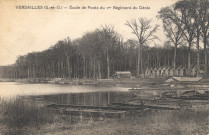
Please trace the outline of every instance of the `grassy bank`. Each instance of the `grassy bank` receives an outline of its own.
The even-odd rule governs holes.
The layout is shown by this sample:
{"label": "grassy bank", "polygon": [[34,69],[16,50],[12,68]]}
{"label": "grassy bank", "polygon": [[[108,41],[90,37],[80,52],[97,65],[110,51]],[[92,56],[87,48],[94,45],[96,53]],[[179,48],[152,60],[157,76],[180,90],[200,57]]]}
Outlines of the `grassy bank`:
{"label": "grassy bank", "polygon": [[51,135],[88,135],[138,135],[157,135],[155,134],[164,135],[207,135],[209,132],[209,109],[205,108],[200,110],[190,110],[170,111],[162,110],[158,111],[154,111],[147,115],[142,117],[138,116],[128,116],[124,118],[118,119],[106,119],[102,121],[96,121],[84,120],[74,123],[73,124],[70,116],[64,115],[56,114],[45,108],[39,106],[32,102],[33,103],[20,99],[13,99],[9,101],[1,100],[0,109],[1,114],[0,117],[1,126],[0,133],[5,134],[21,134],[26,135],[31,134],[38,135],[42,135],[46,134]]}
{"label": "grassy bank", "polygon": [[26,126],[33,126],[37,127],[44,124],[53,122],[54,118],[54,113],[51,111],[46,109],[46,108],[38,106],[38,105],[33,102],[24,100],[20,98],[14,98],[16,99],[6,100],[1,99],[0,102],[0,121],[2,125],[6,125],[9,128],[23,128]]}
{"label": "grassy bank", "polygon": [[69,135],[67,134],[74,135],[207,135],[209,132],[208,125],[209,127],[208,116],[208,111],[204,110],[200,111],[183,110],[181,111],[163,111],[152,113],[146,116],[142,117],[134,117],[130,116],[122,119],[108,119],[103,121],[80,123],[73,126],[68,125],[63,123],[57,126],[51,126],[53,127],[47,126],[43,127],[37,134],[42,134],[47,131],[47,134],[60,135]]}

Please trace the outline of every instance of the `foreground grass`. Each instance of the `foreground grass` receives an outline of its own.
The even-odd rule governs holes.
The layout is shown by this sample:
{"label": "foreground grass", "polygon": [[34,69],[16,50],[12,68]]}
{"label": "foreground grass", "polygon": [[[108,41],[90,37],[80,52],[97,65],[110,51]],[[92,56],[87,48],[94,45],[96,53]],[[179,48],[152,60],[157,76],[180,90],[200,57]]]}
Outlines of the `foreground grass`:
{"label": "foreground grass", "polygon": [[[209,132],[209,125],[208,116],[209,118],[208,110],[197,111],[191,110],[184,110],[180,111],[165,111],[155,112],[143,117],[135,116],[136,117],[131,116],[121,119],[108,119],[103,121],[80,123],[73,126],[69,126],[63,123],[55,126],[51,126],[54,128],[50,128],[50,126],[43,127],[43,130],[38,132],[38,134],[42,134],[44,130],[45,132],[44,134],[63,135],[69,135],[67,134],[74,135],[207,135]],[[47,129],[47,134],[46,131]]]}
{"label": "foreground grass", "polygon": [[33,103],[20,99],[15,99],[8,101],[1,101],[0,107],[1,111],[1,116],[0,120],[2,127],[5,126],[3,131],[1,127],[2,134],[19,134],[26,135],[30,134],[39,135],[99,135],[158,135],[156,134],[163,135],[207,135],[209,132],[209,109],[205,108],[201,110],[191,110],[169,111],[158,111],[152,112],[143,117],[137,116],[128,116],[124,118],[118,119],[108,119],[101,121],[94,121],[84,120],[73,124],[69,116],[55,114],[49,110],[48,110]]}
{"label": "foreground grass", "polygon": [[18,128],[20,129],[25,127],[26,126],[32,126],[37,127],[44,124],[53,122],[54,120],[54,113],[51,111],[46,109],[46,108],[38,106],[38,105],[33,102],[24,100],[19,98],[14,98],[16,99],[6,100],[0,100],[0,121],[2,125],[6,125],[9,128]]}

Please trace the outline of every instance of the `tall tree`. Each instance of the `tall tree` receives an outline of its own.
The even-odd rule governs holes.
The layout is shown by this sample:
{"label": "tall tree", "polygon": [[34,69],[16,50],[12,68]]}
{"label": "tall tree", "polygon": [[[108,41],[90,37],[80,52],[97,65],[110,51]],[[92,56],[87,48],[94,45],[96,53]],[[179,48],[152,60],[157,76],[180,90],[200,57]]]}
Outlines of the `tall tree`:
{"label": "tall tree", "polygon": [[192,13],[194,17],[194,21],[195,33],[196,41],[197,57],[196,65],[197,69],[197,75],[199,74],[200,68],[200,43],[201,27],[201,14],[200,16],[201,12],[200,3],[196,0],[195,2],[194,0],[194,4],[197,6],[194,8],[193,7]]}
{"label": "tall tree", "polygon": [[192,45],[195,35],[195,23],[194,16],[192,11],[196,6],[194,0],[182,0],[184,1],[179,1],[175,4],[175,8],[174,8],[177,12],[176,20],[174,21],[178,21],[181,22],[181,27],[183,31],[184,36],[188,43],[188,65],[187,63],[188,69],[188,73],[186,74],[190,74],[191,72],[191,49]]}
{"label": "tall tree", "polygon": [[129,21],[127,21],[125,25],[129,26],[132,30],[132,33],[137,37],[139,45],[138,50],[138,54],[137,67],[136,74],[138,78],[140,73],[144,74],[143,73],[143,64],[142,53],[142,49],[143,45],[147,43],[156,39],[158,39],[158,37],[154,35],[157,31],[159,27],[159,25],[155,25],[154,28],[152,28],[151,23],[153,21],[149,20],[145,19],[147,18],[139,18],[138,21],[136,19]]}
{"label": "tall tree", "polygon": [[208,62],[207,50],[207,46],[208,42],[207,44],[208,41],[207,41],[209,37],[209,30],[208,32],[209,28],[209,1],[207,0],[199,0],[199,14],[198,18],[200,19],[200,23],[202,32],[202,35],[201,35],[203,39],[204,49],[204,62],[205,72],[207,75],[208,69],[207,71],[208,65],[207,60]]}
{"label": "tall tree", "polygon": [[164,7],[166,8],[162,8],[158,13],[159,13],[158,18],[161,18],[163,22],[163,27],[166,34],[166,36],[169,40],[172,44],[173,43],[175,48],[174,51],[173,66],[175,70],[176,68],[176,61],[177,47],[181,42],[181,41],[183,35],[183,31],[184,31],[181,27],[181,21],[178,21],[178,19],[175,19],[177,13],[173,10],[173,7]]}
{"label": "tall tree", "polygon": [[72,72],[71,74],[70,60],[72,56],[73,52],[72,54],[73,50],[71,44],[72,46],[72,43],[69,37],[66,38],[68,39],[65,39],[64,45],[65,43],[64,52],[66,58],[67,72],[67,77],[69,77],[70,79]]}
{"label": "tall tree", "polygon": [[104,46],[106,54],[106,58],[107,74],[107,78],[111,77],[110,76],[110,48],[114,46],[113,45],[117,43],[119,36],[119,34],[114,30],[114,26],[110,25],[104,25],[106,26],[102,26],[101,32],[101,36],[104,41]]}

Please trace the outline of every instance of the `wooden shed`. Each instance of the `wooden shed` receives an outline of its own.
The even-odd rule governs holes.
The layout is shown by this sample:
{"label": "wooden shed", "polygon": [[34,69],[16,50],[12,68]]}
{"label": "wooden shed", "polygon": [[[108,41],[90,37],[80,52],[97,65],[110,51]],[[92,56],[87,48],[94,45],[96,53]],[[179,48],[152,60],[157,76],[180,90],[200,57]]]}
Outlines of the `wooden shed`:
{"label": "wooden shed", "polygon": [[150,68],[150,75],[153,75],[154,73],[154,69],[152,68]]}
{"label": "wooden shed", "polygon": [[176,76],[180,76],[181,74],[181,67],[180,66],[176,68]]}
{"label": "wooden shed", "polygon": [[162,72],[162,68],[158,68],[157,71],[157,76],[161,76]]}
{"label": "wooden shed", "polygon": [[132,76],[131,72],[129,71],[116,71],[114,75],[113,74],[113,78],[118,78],[116,79],[125,78],[131,78]]}
{"label": "wooden shed", "polygon": [[166,70],[170,70],[167,72],[171,71],[170,72],[170,74],[168,73],[169,75],[170,76],[174,76],[175,74],[175,69],[172,67],[171,67]]}
{"label": "wooden shed", "polygon": [[166,70],[166,76],[171,76],[170,71],[171,73],[171,67],[167,67]]}
{"label": "wooden shed", "polygon": [[162,68],[161,76],[167,76],[167,71],[166,73],[167,68],[165,67]]}
{"label": "wooden shed", "polygon": [[195,65],[192,69],[191,74],[193,76],[197,76],[197,69]]}
{"label": "wooden shed", "polygon": [[159,76],[157,74],[157,70],[159,69],[155,68],[154,67],[153,73],[155,77]]}
{"label": "wooden shed", "polygon": [[149,68],[146,68],[145,72],[145,76],[148,77],[150,76],[151,72],[151,68],[147,67]]}
{"label": "wooden shed", "polygon": [[179,76],[186,76],[186,69],[183,65],[183,67],[179,66],[176,70],[176,75]]}

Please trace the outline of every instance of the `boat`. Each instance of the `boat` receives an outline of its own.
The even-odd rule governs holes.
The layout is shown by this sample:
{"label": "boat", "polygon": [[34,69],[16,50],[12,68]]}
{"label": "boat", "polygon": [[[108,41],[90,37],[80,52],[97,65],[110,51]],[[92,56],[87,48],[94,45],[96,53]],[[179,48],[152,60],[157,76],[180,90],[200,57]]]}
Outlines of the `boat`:
{"label": "boat", "polygon": [[165,98],[176,98],[177,96],[177,92],[175,91],[169,91],[162,93],[162,97]]}
{"label": "boat", "polygon": [[133,88],[129,89],[129,91],[139,91],[143,89],[141,88]]}
{"label": "boat", "polygon": [[189,91],[185,91],[180,97],[181,99],[185,99],[198,100],[209,100],[209,92],[207,91],[206,91],[203,93],[201,93],[195,90],[191,90]]}
{"label": "boat", "polygon": [[178,96],[177,92],[173,91],[168,92],[164,92],[162,95],[163,98],[171,98],[178,99],[193,100],[209,100],[209,92],[207,91],[206,91],[203,93],[201,93],[196,90],[188,90],[184,92],[179,96]]}
{"label": "boat", "polygon": [[204,78],[200,77],[173,77],[174,80],[180,82],[198,82]]}

